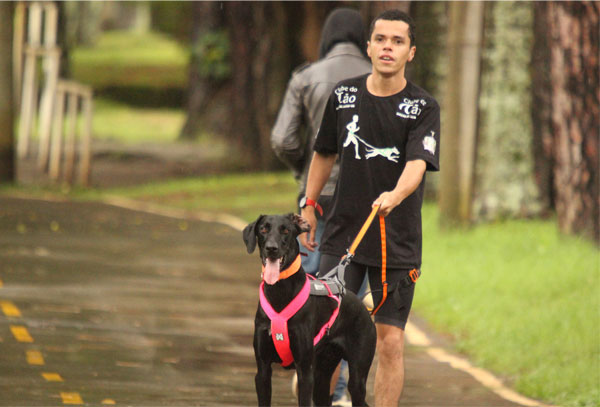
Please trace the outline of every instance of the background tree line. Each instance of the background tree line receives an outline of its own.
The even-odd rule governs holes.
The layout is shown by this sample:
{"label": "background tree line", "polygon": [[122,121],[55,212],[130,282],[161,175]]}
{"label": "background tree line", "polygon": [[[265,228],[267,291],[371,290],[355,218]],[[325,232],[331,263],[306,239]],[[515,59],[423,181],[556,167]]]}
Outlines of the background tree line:
{"label": "background tree line", "polygon": [[[67,50],[76,43],[93,41],[95,33],[106,28],[124,26],[165,31],[189,45],[191,52],[185,102],[187,117],[179,138],[194,139],[201,129],[224,137],[239,153],[241,168],[267,170],[281,167],[270,148],[269,135],[290,74],[301,63],[316,60],[321,27],[329,11],[340,6],[357,8],[367,24],[383,9],[395,7],[408,11],[417,21],[417,57],[408,69],[408,77],[434,95],[443,104],[442,177],[435,182],[444,219],[454,224],[468,224],[477,220],[519,216],[535,216],[556,212],[561,230],[600,239],[598,142],[599,138],[599,4],[594,2],[401,2],[127,2],[109,5],[92,2],[60,3],[62,22],[60,35]],[[0,157],[9,157],[11,149],[9,124],[10,104],[0,105]],[[5,24],[0,32],[0,47],[10,47],[10,31]],[[9,177],[9,158],[2,158],[3,177]],[[9,87],[0,85],[0,100],[8,100]],[[3,3],[0,7],[9,16],[12,3]],[[10,64],[0,64],[0,69],[10,69]],[[4,70],[0,78],[8,78]]]}

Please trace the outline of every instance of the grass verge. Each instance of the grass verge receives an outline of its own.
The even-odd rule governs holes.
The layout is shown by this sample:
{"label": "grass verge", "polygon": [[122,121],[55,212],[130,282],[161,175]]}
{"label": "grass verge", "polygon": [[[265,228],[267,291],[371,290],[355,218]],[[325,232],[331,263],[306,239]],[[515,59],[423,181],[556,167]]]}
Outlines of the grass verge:
{"label": "grass verge", "polygon": [[81,82],[90,85],[95,89],[109,87],[145,87],[160,88],[169,87],[182,88],[186,86],[189,57],[189,50],[164,34],[152,32],[138,34],[127,31],[108,31],[102,33],[94,46],[75,48],[70,57],[73,78]]}
{"label": "grass verge", "polygon": [[439,330],[451,333],[459,351],[468,355],[478,364],[506,376],[518,392],[563,406],[597,406],[600,401],[600,358],[599,314],[600,306],[599,283],[600,253],[589,240],[559,235],[555,221],[531,220],[514,220],[482,225],[464,231],[441,231],[438,225],[439,213],[434,205],[426,205],[423,212],[424,245],[423,274],[415,300],[415,309]]}
{"label": "grass verge", "polygon": [[176,140],[185,120],[185,113],[180,109],[152,108],[138,108],[107,99],[97,98],[94,103],[93,132],[95,138],[105,140],[114,140],[124,143],[131,144],[143,142],[160,143],[172,142]]}
{"label": "grass verge", "polygon": [[[599,334],[600,318],[600,253],[592,243],[579,238],[560,236],[554,220],[514,220],[482,225],[466,230],[445,231],[439,228],[439,211],[434,204],[426,204],[423,209],[423,229],[424,241],[423,276],[418,286],[414,309],[436,328],[453,336],[457,350],[467,355],[477,364],[507,378],[518,392],[562,406],[597,406],[600,400],[600,338]],[[99,191],[74,191],[68,195],[80,199],[99,199],[106,195],[118,195],[175,207],[233,214],[251,222],[261,213],[282,213],[295,210],[296,185],[288,173],[269,174],[263,173],[189,179],[130,188]],[[0,193],[19,192],[19,188],[3,187]],[[36,190],[35,195],[43,195],[48,190]]]}

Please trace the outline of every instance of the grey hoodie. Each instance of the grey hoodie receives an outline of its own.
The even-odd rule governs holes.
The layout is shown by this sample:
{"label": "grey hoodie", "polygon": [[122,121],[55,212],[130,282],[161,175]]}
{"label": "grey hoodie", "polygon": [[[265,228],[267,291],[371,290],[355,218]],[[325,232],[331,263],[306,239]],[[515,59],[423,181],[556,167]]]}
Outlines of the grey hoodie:
{"label": "grey hoodie", "polygon": [[[334,87],[339,81],[371,72],[371,62],[365,58],[366,42],[364,27],[359,13],[349,9],[336,9],[328,17],[323,27],[320,48],[321,59],[315,63],[303,65],[294,72],[288,84],[285,96],[271,135],[271,145],[278,157],[293,171],[296,178],[300,180],[300,194],[304,193],[306,186],[306,180],[312,154],[312,149],[328,99]],[[333,195],[339,170],[337,163],[333,169],[330,177],[321,194],[323,198]]]}

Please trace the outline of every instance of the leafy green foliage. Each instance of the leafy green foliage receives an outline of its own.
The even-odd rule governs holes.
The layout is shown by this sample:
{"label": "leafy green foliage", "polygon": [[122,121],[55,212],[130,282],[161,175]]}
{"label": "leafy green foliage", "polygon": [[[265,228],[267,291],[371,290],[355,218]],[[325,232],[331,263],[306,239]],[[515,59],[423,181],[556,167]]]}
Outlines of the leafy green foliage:
{"label": "leafy green foliage", "polygon": [[229,40],[227,34],[224,30],[218,30],[207,32],[201,36],[193,48],[193,57],[199,61],[199,73],[203,78],[218,80],[226,79],[231,73],[231,67],[229,61]]}

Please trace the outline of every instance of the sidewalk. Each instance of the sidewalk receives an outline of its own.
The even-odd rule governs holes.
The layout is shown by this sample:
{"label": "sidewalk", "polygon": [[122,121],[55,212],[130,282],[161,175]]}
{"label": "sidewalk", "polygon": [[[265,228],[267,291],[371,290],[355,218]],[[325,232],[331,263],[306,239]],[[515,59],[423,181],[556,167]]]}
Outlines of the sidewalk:
{"label": "sidewalk", "polygon": [[[239,231],[227,225],[179,217],[176,211],[164,216],[97,203],[50,202],[0,197],[0,330],[0,350],[4,356],[0,362],[1,405],[57,405],[75,402],[110,405],[255,405],[254,377],[255,367],[252,346],[253,317],[256,309],[260,269],[257,257],[246,253]],[[485,387],[470,375],[432,357],[438,349],[445,350],[443,339],[427,333],[430,343],[418,338],[410,340],[406,350],[406,377],[404,394],[400,406],[516,406]],[[274,367],[273,405],[292,405],[296,403],[290,391],[291,372]],[[375,364],[370,372],[368,402],[373,406],[372,387]],[[412,321],[417,329],[426,329],[426,325],[416,317]]]}

